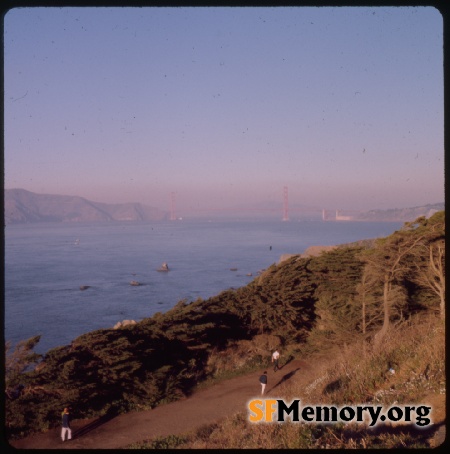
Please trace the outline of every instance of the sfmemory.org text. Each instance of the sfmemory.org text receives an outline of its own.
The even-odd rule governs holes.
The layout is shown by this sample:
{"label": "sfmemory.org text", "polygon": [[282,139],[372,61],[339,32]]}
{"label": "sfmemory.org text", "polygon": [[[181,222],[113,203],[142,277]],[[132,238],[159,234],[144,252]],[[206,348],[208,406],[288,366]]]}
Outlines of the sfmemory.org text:
{"label": "sfmemory.org text", "polygon": [[316,423],[336,423],[340,422],[347,423],[353,422],[360,423],[368,423],[370,427],[380,423],[399,422],[412,423],[420,427],[424,427],[432,423],[429,417],[431,410],[431,406],[417,405],[392,406],[386,409],[381,406],[367,405],[345,406],[339,407],[335,406],[315,405],[301,406],[301,402],[298,398],[287,404],[283,399],[255,399],[248,402],[249,416],[249,422],[284,422],[286,417],[293,422]]}

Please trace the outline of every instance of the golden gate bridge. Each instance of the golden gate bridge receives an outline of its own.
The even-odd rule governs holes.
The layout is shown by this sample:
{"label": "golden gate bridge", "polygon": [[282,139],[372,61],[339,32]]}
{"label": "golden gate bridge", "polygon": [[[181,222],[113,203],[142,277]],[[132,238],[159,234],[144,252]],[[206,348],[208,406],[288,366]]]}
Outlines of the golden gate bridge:
{"label": "golden gate bridge", "polygon": [[[341,210],[311,209],[289,207],[288,186],[283,186],[283,202],[282,209],[278,208],[256,208],[244,207],[222,208],[200,208],[196,209],[192,208],[191,211],[200,212],[214,212],[218,213],[227,212],[264,213],[272,213],[281,212],[282,216],[282,221],[289,221],[291,212],[301,213],[302,212],[314,212],[321,213],[322,221],[329,221],[333,220],[340,221],[351,220],[359,211]],[[176,213],[176,192],[170,192],[170,213],[169,218],[172,222],[178,219]]]}

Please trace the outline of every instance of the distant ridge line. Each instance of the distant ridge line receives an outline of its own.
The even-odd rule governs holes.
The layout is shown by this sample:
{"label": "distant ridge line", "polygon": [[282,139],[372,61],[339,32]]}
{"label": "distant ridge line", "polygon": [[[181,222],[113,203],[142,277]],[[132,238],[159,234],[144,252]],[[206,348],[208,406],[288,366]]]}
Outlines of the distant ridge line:
{"label": "distant ridge line", "polygon": [[43,194],[38,194],[22,189],[6,189],[4,201],[4,225],[13,224],[48,222],[94,222],[127,221],[157,221],[167,219],[168,213],[157,208],[135,203],[109,204],[91,201],[82,197],[61,195]]}

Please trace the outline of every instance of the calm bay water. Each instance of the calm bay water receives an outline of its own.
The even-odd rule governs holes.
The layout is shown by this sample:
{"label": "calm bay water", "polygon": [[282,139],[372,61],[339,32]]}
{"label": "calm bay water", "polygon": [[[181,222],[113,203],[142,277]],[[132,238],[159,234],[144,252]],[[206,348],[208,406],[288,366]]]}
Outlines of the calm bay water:
{"label": "calm bay water", "polygon": [[[117,322],[126,319],[141,320],[158,312],[165,312],[182,299],[192,300],[211,297],[226,289],[244,286],[256,276],[258,271],[278,262],[281,255],[287,253],[302,253],[308,246],[340,244],[364,239],[387,236],[400,227],[402,223],[296,221],[284,222],[275,220],[209,221],[188,221],[145,223],[83,224],[42,224],[6,226],[5,234],[5,340],[15,343],[39,334],[43,337],[34,351],[42,353],[53,347],[69,344],[77,336],[96,329],[113,327]],[[156,271],[163,261],[169,264],[170,272],[163,273]],[[132,279],[141,282],[141,286],[130,286]],[[82,285],[90,286],[86,291],[79,290]]]}

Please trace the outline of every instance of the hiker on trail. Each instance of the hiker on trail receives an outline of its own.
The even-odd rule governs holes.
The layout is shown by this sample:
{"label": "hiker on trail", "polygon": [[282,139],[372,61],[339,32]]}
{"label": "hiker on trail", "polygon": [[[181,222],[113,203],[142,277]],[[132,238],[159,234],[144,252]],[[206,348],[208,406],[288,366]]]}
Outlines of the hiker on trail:
{"label": "hiker on trail", "polygon": [[70,426],[70,417],[69,408],[66,407],[62,413],[62,425],[61,436],[63,443],[65,440],[66,434],[67,432],[68,438],[66,439],[71,440],[72,436],[72,432]]}
{"label": "hiker on trail", "polygon": [[279,368],[279,361],[280,353],[276,349],[272,355],[272,363],[274,363],[274,372],[276,372]]}
{"label": "hiker on trail", "polygon": [[267,371],[264,371],[262,376],[261,374],[260,378],[259,376],[259,381],[261,385],[261,395],[264,395],[265,388],[267,384]]}

